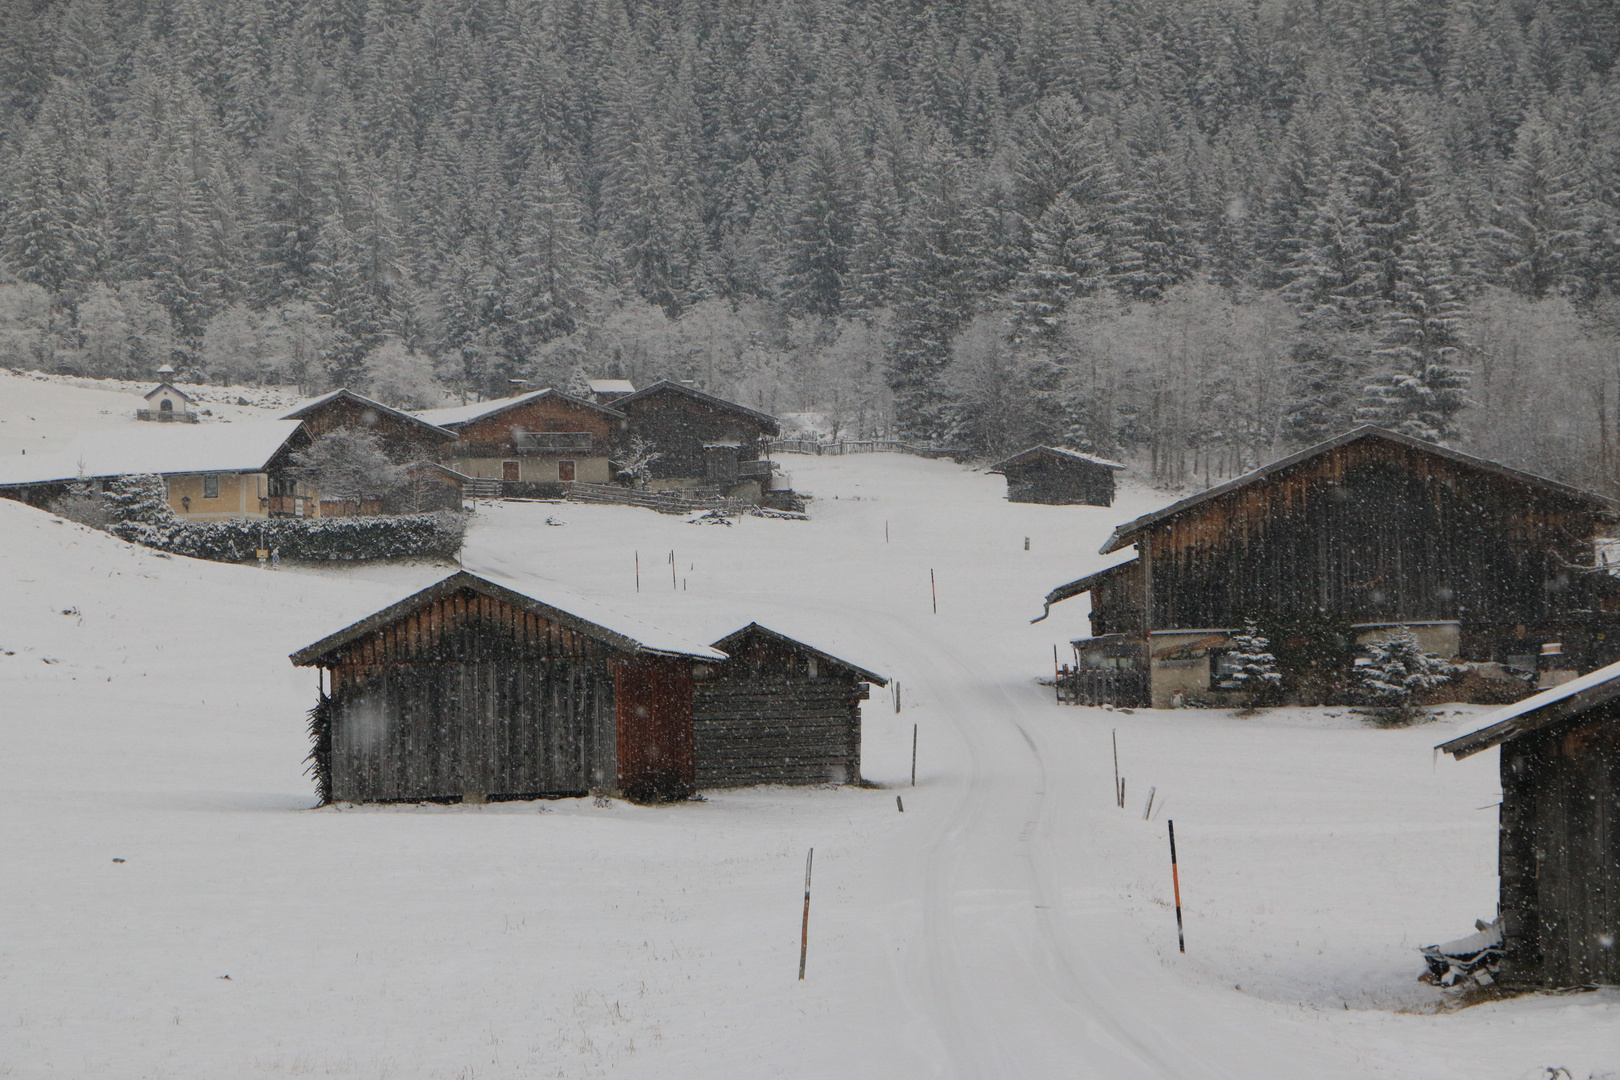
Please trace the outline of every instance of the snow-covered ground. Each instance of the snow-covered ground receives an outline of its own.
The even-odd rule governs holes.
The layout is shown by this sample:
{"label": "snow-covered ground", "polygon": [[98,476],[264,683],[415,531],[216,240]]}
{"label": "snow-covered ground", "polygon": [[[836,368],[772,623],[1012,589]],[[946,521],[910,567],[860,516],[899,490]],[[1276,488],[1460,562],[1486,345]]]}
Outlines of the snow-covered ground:
{"label": "snow-covered ground", "polygon": [[[884,789],[757,789],[653,808],[575,800],[468,807],[312,808],[303,720],[316,686],[286,655],[446,572],[430,565],[259,570],[164,557],[0,500],[0,1077],[901,1077],[1530,1077],[1562,1065],[1577,1079],[1620,1067],[1620,994],[1537,996],[1438,1013],[1415,946],[1460,935],[1495,910],[1495,755],[1435,763],[1429,748],[1470,726],[1471,708],[1415,730],[1373,730],[1331,710],[1278,710],[1247,720],[1222,712],[1121,712],[1057,706],[1047,687],[1053,645],[1085,632],[1083,599],[1031,626],[1045,591],[1102,564],[1095,551],[1114,524],[1164,502],[1162,494],[1126,487],[1114,509],[1008,505],[1001,478],[898,455],[790,459],[797,486],[814,493],[811,522],[743,519],[729,529],[622,507],[506,503],[481,508],[463,559],[468,567],[553,583],[670,629],[713,637],[757,619],[901,681],[902,713],[880,689],[865,708],[864,772]],[[1164,821],[1176,821],[1189,953],[1177,954]],[[796,982],[804,855],[816,849],[808,977]],[[1113,806],[1110,735],[1116,728],[1129,806]],[[907,787],[913,723],[919,728],[918,786]],[[0,417],[15,423],[20,399],[0,384]],[[1157,788],[1155,821],[1141,820],[1148,788]]]}

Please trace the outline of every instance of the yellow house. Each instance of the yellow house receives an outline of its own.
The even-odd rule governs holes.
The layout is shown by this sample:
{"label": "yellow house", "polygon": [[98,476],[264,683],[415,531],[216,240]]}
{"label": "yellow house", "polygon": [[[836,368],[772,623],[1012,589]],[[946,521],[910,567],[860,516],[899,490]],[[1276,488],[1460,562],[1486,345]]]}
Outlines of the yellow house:
{"label": "yellow house", "polygon": [[[60,453],[4,462],[0,467],[0,495],[45,507],[79,478],[102,483],[122,475],[159,474],[165,481],[170,509],[183,520],[199,521],[271,517],[273,489],[293,482],[282,474],[293,454],[309,444],[309,436],[299,420],[272,420],[142,426],[84,434]],[[319,503],[312,492],[309,501]]]}

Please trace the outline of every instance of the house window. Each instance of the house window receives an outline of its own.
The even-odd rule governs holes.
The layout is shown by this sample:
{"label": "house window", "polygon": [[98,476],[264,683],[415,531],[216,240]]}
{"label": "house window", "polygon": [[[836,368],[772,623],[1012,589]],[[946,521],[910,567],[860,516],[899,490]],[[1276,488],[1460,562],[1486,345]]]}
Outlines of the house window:
{"label": "house window", "polygon": [[202,478],[202,497],[206,499],[216,499],[220,497],[220,482],[218,474],[204,474]]}
{"label": "house window", "polygon": [[562,460],[558,462],[559,476],[559,481],[570,482],[575,481],[575,462],[571,460]]}

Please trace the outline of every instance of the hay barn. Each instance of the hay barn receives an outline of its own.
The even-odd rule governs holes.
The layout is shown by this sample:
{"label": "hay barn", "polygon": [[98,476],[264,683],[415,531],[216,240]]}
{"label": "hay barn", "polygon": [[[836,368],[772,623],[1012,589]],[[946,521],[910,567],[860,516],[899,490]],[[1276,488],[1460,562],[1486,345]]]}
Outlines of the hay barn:
{"label": "hay barn", "polygon": [[723,661],[726,654],[706,645],[689,643],[575,597],[540,598],[531,591],[461,571],[292,655],[294,665],[322,668],[324,687],[311,719],[313,769],[323,801],[355,802],[493,799],[609,793],[641,800],[684,798],[695,789],[692,710],[693,664]]}
{"label": "hay barn", "polygon": [[868,683],[886,686],[888,679],[753,622],[713,644],[730,659],[698,666],[693,705],[697,783],[702,789],[770,783],[783,784],[853,783],[860,781],[861,701],[869,697]]}
{"label": "hay barn", "polygon": [[1046,446],[1035,446],[993,465],[987,472],[1004,475],[1007,482],[1007,499],[1012,502],[1066,505],[1111,506],[1115,495],[1115,474],[1125,468],[1123,464],[1066,448]]}
{"label": "hay barn", "polygon": [[1615,664],[1486,716],[1483,728],[1437,747],[1459,760],[1498,745],[1503,798],[1499,810],[1499,913],[1503,935],[1503,958],[1498,979],[1512,986],[1565,987],[1620,984],[1620,744],[1620,664]]}

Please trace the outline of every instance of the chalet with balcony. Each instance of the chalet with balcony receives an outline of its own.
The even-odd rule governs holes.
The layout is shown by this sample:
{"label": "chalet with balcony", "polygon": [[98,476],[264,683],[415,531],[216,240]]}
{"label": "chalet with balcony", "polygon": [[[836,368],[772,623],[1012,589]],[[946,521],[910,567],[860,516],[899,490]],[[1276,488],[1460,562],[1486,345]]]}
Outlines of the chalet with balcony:
{"label": "chalet with balcony", "polygon": [[715,396],[678,382],[664,380],[615,400],[614,407],[628,417],[629,437],[641,440],[659,456],[649,466],[648,488],[655,490],[712,489],[724,495],[757,503],[773,488],[772,464],[765,456],[765,441],[781,433],[779,423],[773,416]]}
{"label": "chalet with balcony", "polygon": [[[1252,617],[1270,639],[1291,697],[1304,703],[1334,699],[1357,648],[1401,626],[1411,627],[1423,648],[1447,658],[1500,664],[1549,683],[1620,659],[1620,583],[1595,557],[1596,540],[1615,520],[1617,506],[1603,496],[1369,425],[1362,427],[1118,527],[1102,551],[1107,555],[1135,548],[1135,556],[1051,591],[1046,607],[1083,593],[1091,595],[1091,637],[1077,640],[1073,700],[1147,706],[1240,704],[1223,683],[1223,660],[1234,634]],[[1558,671],[1543,671],[1547,656],[1558,657]]]}
{"label": "chalet with balcony", "polygon": [[503,493],[509,496],[554,496],[562,493],[564,484],[575,482],[606,483],[612,481],[611,448],[624,433],[627,417],[619,410],[548,388],[507,398],[416,413],[418,419],[456,433],[457,441],[441,449],[440,463],[473,479],[502,481]]}

